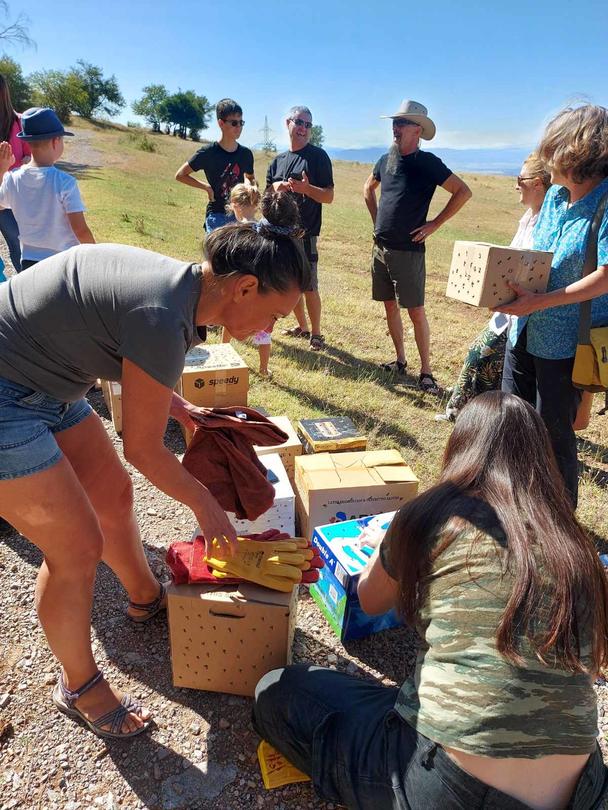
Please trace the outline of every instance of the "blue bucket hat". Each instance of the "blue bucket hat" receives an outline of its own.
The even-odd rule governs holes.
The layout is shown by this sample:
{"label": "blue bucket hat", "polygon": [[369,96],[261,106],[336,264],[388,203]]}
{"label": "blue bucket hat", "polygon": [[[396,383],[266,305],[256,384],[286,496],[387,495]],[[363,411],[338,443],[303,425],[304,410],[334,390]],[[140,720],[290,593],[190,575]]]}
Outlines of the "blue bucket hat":
{"label": "blue bucket hat", "polygon": [[56,113],[50,108],[33,107],[26,110],[21,117],[21,123],[22,131],[16,135],[21,140],[28,141],[47,140],[54,137],[73,136],[74,133],[66,132]]}

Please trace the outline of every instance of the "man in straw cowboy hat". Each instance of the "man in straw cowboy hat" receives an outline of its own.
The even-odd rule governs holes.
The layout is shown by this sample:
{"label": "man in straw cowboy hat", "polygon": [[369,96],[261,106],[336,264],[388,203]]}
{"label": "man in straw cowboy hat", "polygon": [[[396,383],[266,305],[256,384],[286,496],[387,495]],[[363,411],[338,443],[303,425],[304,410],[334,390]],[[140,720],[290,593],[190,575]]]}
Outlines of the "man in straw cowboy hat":
{"label": "man in straw cowboy hat", "polygon": [[[430,362],[430,331],[424,308],[425,274],[425,240],[450,218],[455,215],[471,196],[469,187],[434,154],[419,149],[420,138],[431,141],[436,131],[435,123],[428,117],[428,109],[416,101],[404,100],[396,113],[381,118],[392,118],[393,143],[389,151],[378,160],[364,187],[364,198],[374,224],[374,243],[372,257],[372,298],[384,303],[389,331],[396,350],[396,360],[381,364],[383,370],[404,375],[406,366],[400,308],[406,308],[413,324],[415,338],[421,362],[419,386],[424,392],[439,393],[439,388],[432,374]],[[428,210],[437,185],[443,187],[451,196],[444,208],[434,219],[427,221]],[[376,196],[376,190],[381,185],[379,205]]]}

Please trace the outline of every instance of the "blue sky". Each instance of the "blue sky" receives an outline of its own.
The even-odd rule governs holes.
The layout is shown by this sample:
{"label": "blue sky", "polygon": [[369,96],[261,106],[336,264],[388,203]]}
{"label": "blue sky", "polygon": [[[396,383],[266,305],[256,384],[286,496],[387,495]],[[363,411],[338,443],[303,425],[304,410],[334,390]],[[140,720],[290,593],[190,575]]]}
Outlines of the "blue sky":
{"label": "blue sky", "polygon": [[[498,3],[438,0],[429,4],[420,2],[309,0],[305,3],[273,0],[258,2],[119,0],[80,0],[29,0],[26,5],[11,1],[11,16],[22,10],[29,16],[37,50],[7,50],[29,72],[40,69],[68,69],[79,57],[101,66],[107,74],[115,73],[125,98],[131,103],[148,83],[164,83],[169,90],[193,89],[213,102],[226,95],[236,98],[243,107],[246,124],[242,142],[251,145],[259,141],[266,114],[277,144],[285,144],[284,115],[291,104],[304,103],[311,108],[316,122],[323,125],[327,145],[338,147],[361,147],[389,142],[390,127],[378,117],[395,111],[403,97],[424,102],[439,131],[433,144],[441,147],[528,146],[536,142],[546,121],[565,104],[583,98],[608,107],[608,50],[604,41],[608,14],[606,0],[580,0],[575,4],[565,0]],[[120,120],[136,118],[127,108]]]}

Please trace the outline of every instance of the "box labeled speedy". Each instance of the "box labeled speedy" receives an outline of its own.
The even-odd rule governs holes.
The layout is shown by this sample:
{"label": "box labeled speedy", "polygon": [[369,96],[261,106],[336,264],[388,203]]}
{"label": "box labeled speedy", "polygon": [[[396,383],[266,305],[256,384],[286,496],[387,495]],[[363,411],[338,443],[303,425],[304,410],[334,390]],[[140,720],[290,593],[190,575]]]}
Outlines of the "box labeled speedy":
{"label": "box labeled speedy", "polygon": [[249,385],[249,370],[246,364],[230,344],[215,344],[207,346],[201,346],[191,350],[186,356],[184,368],[177,392],[193,404],[208,407],[219,407],[231,405],[246,405]]}
{"label": "box labeled speedy", "polygon": [[446,292],[447,296],[475,306],[492,308],[513,301],[516,295],[506,282],[514,282],[535,293],[541,293],[546,291],[553,253],[534,250],[525,250],[480,242],[455,241]]}
{"label": "box labeled speedy", "polygon": [[405,502],[416,496],[419,482],[412,470],[405,462],[397,450],[306,454],[295,459],[296,507],[300,523],[300,534],[311,539],[315,527],[335,522],[373,515],[397,509]]}
{"label": "box labeled speedy", "polygon": [[209,585],[171,585],[168,589],[168,612],[173,680],[174,686],[252,696],[259,679],[270,670],[290,664],[297,605],[297,586],[289,593],[283,593],[248,583],[217,588]]}
{"label": "box labeled speedy", "polygon": [[369,545],[368,536],[382,537],[396,512],[389,513],[341,522],[315,528],[311,542],[318,550],[325,563],[318,582],[310,586],[310,592],[333,630],[342,641],[359,638],[400,625],[399,619],[394,609],[380,616],[369,616],[363,612],[357,594],[357,585],[361,571],[365,568],[374,549],[374,545]]}

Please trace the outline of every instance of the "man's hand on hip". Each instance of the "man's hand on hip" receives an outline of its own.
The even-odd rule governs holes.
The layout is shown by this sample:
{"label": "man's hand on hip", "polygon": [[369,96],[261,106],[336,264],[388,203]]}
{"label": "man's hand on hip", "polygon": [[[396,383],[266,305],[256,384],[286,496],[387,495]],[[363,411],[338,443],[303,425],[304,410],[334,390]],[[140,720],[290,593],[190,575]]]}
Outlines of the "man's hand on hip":
{"label": "man's hand on hip", "polygon": [[434,220],[431,220],[411,231],[409,236],[412,236],[412,241],[416,243],[422,243],[440,227]]}

